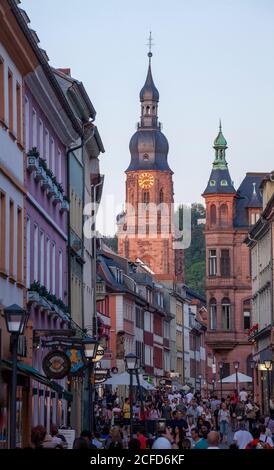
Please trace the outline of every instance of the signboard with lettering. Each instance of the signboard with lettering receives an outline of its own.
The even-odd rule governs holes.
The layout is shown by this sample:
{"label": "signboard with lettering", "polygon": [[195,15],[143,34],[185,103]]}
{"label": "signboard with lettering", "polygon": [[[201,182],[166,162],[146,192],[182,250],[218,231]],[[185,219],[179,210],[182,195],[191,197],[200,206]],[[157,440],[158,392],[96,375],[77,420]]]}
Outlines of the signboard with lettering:
{"label": "signboard with lettering", "polygon": [[58,430],[59,434],[60,434],[64,436],[67,442],[68,446],[67,448],[70,449],[72,449],[75,438],[76,433],[74,429],[60,429]]}

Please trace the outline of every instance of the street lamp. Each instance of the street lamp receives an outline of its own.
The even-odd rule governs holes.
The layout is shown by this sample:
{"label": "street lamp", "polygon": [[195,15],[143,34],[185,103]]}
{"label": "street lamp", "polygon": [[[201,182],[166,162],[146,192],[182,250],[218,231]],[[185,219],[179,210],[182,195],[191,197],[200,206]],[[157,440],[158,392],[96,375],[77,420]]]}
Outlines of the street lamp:
{"label": "street lamp", "polygon": [[212,382],[213,394],[215,391],[215,377],[214,379],[213,377]]}
{"label": "street lamp", "polygon": [[238,394],[238,370],[240,365],[239,361],[234,361],[233,363],[236,373],[236,386],[237,396]]}
{"label": "street lamp", "polygon": [[99,345],[99,342],[93,338],[89,337],[85,337],[82,341],[83,346],[84,350],[84,361],[88,370],[88,393],[89,397],[88,412],[88,420],[90,431],[93,432],[94,426],[94,410],[93,389],[92,385],[94,373],[94,364],[93,360],[96,358]]}
{"label": "street lamp", "polygon": [[125,356],[125,367],[130,376],[130,439],[132,439],[133,435],[133,373],[137,370],[138,366],[138,359],[136,355],[132,353],[130,353]]}
{"label": "street lamp", "polygon": [[270,411],[270,407],[271,389],[271,383],[270,372],[272,369],[272,360],[265,360],[264,363],[265,367],[267,371],[267,375],[268,389],[268,408]]}
{"label": "street lamp", "polygon": [[220,362],[219,365],[219,372],[220,378],[221,394],[221,399],[223,398],[222,383],[222,378],[223,378],[222,376],[223,362]]}
{"label": "street lamp", "polygon": [[23,334],[25,328],[28,320],[29,314],[26,310],[22,309],[19,305],[14,304],[4,309],[4,313],[6,324],[7,330],[11,335],[12,364],[12,383],[11,396],[10,419],[10,448],[12,449],[16,448],[16,403],[17,381],[17,360],[18,340],[19,336]]}
{"label": "street lamp", "polygon": [[250,367],[252,371],[252,389],[253,399],[255,399],[254,381],[254,370],[256,366],[256,361],[252,360],[250,362]]}
{"label": "street lamp", "polygon": [[202,374],[198,374],[199,383],[200,389],[200,393],[202,396]]}

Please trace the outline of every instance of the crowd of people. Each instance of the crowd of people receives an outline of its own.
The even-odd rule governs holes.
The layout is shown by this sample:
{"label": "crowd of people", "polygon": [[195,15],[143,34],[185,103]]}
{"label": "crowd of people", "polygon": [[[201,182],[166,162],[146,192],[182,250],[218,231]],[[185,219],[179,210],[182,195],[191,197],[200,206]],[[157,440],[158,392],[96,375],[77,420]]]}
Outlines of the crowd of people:
{"label": "crowd of people", "polygon": [[[138,400],[132,403],[133,415],[132,429],[130,418],[130,398],[120,398],[116,392],[106,394],[102,399],[98,400],[95,406],[95,430],[93,434],[87,430],[83,430],[80,436],[75,439],[73,448],[78,449],[181,449],[216,449],[220,448],[239,449],[269,449],[274,448],[274,397],[271,402],[270,411],[267,416],[262,415],[259,405],[250,396],[244,388],[239,393],[235,390],[233,394],[220,399],[215,395],[208,397],[202,397],[199,392],[195,393],[190,389],[187,393],[158,390],[150,394],[143,400]],[[32,445],[36,448],[66,448],[65,437],[58,433],[57,427],[53,425],[50,436],[42,426],[37,426],[32,433]]]}

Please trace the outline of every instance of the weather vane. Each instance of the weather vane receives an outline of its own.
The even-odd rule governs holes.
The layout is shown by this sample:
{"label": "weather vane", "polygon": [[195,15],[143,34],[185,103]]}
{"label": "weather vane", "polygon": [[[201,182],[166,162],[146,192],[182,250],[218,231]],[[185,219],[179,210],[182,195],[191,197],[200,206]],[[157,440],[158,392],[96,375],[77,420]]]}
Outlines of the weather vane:
{"label": "weather vane", "polygon": [[150,32],[147,45],[149,48],[148,56],[149,58],[149,63],[151,60],[151,58],[153,54],[152,54],[151,50],[154,45],[152,37],[152,33],[150,30]]}

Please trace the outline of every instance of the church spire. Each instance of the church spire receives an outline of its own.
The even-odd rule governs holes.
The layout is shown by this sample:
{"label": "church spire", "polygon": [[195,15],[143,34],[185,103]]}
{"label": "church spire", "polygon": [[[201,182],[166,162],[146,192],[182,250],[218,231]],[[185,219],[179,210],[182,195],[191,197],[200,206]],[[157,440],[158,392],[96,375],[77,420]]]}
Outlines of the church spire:
{"label": "church spire", "polygon": [[223,135],[222,130],[221,120],[220,118],[219,125],[219,131],[218,135],[214,141],[214,143],[213,147],[215,150],[215,159],[213,164],[213,168],[218,169],[225,169],[227,168],[227,164],[225,156],[225,152],[227,148],[227,142]]}
{"label": "church spire", "polygon": [[148,44],[149,48],[148,56],[149,60],[147,75],[145,83],[143,87],[140,92],[141,112],[141,120],[140,127],[147,127],[158,128],[158,110],[159,94],[158,90],[155,85],[153,80],[151,68],[151,59],[153,55],[151,51],[152,45],[152,37],[150,32],[149,40]]}
{"label": "church spire", "polygon": [[213,163],[213,166],[208,184],[203,194],[228,194],[235,193],[235,189],[229,173],[228,166],[226,159],[225,154],[227,148],[227,142],[222,132],[222,125],[220,119],[219,126],[219,132],[214,142],[213,148],[215,149],[215,159]]}

